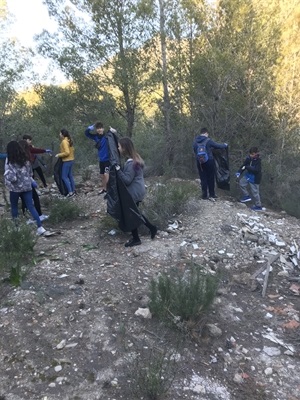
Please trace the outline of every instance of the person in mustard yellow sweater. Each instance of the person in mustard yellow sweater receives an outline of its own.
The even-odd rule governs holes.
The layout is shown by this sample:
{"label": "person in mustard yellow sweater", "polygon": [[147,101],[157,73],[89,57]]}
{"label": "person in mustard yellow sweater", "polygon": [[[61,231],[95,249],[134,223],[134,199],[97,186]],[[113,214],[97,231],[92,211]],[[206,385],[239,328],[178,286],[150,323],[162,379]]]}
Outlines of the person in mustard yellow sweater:
{"label": "person in mustard yellow sweater", "polygon": [[75,194],[75,184],[72,172],[72,168],[74,163],[74,148],[72,139],[70,133],[65,129],[61,129],[60,134],[61,143],[60,146],[60,152],[54,157],[61,158],[62,162],[62,179],[68,191],[67,197],[73,197]]}

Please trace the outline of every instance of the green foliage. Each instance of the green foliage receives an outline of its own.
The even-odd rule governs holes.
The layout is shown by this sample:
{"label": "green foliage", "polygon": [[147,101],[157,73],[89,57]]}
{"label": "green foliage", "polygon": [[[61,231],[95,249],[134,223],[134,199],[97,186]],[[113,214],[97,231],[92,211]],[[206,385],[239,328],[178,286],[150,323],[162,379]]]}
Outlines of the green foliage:
{"label": "green foliage", "polygon": [[206,273],[198,264],[193,264],[190,269],[183,272],[179,270],[173,270],[168,274],[164,273],[158,277],[158,281],[152,279],[150,289],[150,309],[152,313],[162,319],[167,321],[171,319],[176,325],[181,321],[195,320],[208,309],[214,299],[218,283],[218,276]]}
{"label": "green foliage", "polygon": [[177,371],[176,359],[175,354],[167,349],[163,351],[151,349],[147,355],[145,351],[138,355],[130,369],[129,377],[131,384],[131,388],[133,395],[137,398],[143,398],[153,400],[163,399],[169,390],[175,378]]}
{"label": "green foliage", "polygon": [[151,185],[151,186],[148,190],[148,194],[145,201],[145,207],[150,220],[157,224],[161,227],[166,226],[169,220],[181,214],[185,209],[187,201],[199,194],[199,190],[197,186],[189,181],[179,180],[174,180],[164,183],[157,182]]}
{"label": "green foliage", "polygon": [[17,225],[12,221],[2,218],[0,221],[0,273],[2,274],[8,271],[9,273],[9,279],[12,284],[17,286],[20,285],[28,269],[32,265],[34,254],[34,246],[36,242],[36,237],[31,227],[30,227],[25,224],[19,224]]}
{"label": "green foliage", "polygon": [[51,203],[50,207],[50,211],[49,222],[55,224],[57,224],[68,221],[71,221],[79,217],[82,212],[81,208],[75,200],[75,197],[69,199],[65,198],[66,199],[54,199]]}

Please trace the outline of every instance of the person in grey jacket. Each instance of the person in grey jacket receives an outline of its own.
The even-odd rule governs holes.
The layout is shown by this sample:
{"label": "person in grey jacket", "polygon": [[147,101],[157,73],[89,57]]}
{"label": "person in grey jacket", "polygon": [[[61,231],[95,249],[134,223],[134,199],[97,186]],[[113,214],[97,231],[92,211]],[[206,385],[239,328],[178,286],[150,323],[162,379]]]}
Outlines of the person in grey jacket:
{"label": "person in grey jacket", "polygon": [[[144,178],[143,173],[144,163],[140,155],[136,151],[130,138],[120,138],[118,145],[118,149],[121,155],[127,159],[122,170],[119,165],[115,166],[119,177],[127,187],[128,191],[137,205],[143,200],[146,193]],[[138,229],[134,229],[132,232],[132,239],[125,243],[125,247],[130,247],[140,245],[141,241],[138,233]],[[150,231],[151,239],[155,238],[157,231],[157,227],[150,223],[148,219],[143,215],[143,222]]]}

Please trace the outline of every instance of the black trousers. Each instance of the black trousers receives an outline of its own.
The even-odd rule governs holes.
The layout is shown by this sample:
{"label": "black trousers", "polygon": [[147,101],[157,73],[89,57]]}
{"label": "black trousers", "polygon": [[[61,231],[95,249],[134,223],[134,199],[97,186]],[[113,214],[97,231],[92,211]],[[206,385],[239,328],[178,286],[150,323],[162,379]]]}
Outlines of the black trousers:
{"label": "black trousers", "polygon": [[215,195],[215,164],[213,159],[209,159],[206,163],[200,164],[197,160],[197,168],[198,170],[201,183],[202,194],[202,198],[207,198],[209,194],[209,197],[214,197]]}
{"label": "black trousers", "polygon": [[[143,221],[144,225],[152,232],[156,227],[152,224],[150,222],[142,213]],[[133,238],[133,239],[137,240],[141,240],[139,238],[138,230],[137,228],[131,231]],[[137,202],[136,205],[139,206],[139,203],[141,202]]]}
{"label": "black trousers", "polygon": [[43,184],[44,187],[47,187],[47,185],[45,177],[43,173],[43,171],[41,167],[39,166],[33,169],[34,174],[36,172],[41,180]]}

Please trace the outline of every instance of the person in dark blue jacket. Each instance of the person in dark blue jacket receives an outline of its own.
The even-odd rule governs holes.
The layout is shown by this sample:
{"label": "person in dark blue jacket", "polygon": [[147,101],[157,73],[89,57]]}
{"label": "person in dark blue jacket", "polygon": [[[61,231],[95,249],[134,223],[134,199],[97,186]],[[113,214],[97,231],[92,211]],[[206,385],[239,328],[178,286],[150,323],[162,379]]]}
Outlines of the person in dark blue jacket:
{"label": "person in dark blue jacket", "polygon": [[239,185],[242,192],[243,196],[240,200],[243,204],[252,200],[249,194],[247,187],[249,185],[255,204],[251,208],[252,210],[257,211],[262,211],[261,199],[260,198],[259,186],[261,181],[262,175],[261,160],[259,155],[259,151],[257,147],[251,147],[249,151],[249,155],[244,162],[235,175],[238,180],[243,173],[246,172],[239,181]]}
{"label": "person in dark blue jacket", "polygon": [[[206,200],[210,198],[213,202],[216,198],[215,189],[215,165],[213,156],[212,152],[212,148],[219,149],[223,149],[229,146],[225,143],[221,144],[215,142],[209,138],[209,134],[207,128],[202,128],[199,136],[197,136],[194,142],[193,147],[194,152],[196,157],[198,171],[201,183],[202,195],[202,199]],[[205,146],[207,154],[207,161],[203,162],[198,156],[198,149],[201,144]]]}
{"label": "person in dark blue jacket", "polygon": [[[89,139],[93,140],[98,151],[98,157],[99,161],[100,175],[102,182],[102,189],[99,194],[104,194],[107,192],[107,188],[109,177],[109,166],[110,168],[108,143],[107,138],[104,132],[104,127],[102,122],[96,122],[95,124],[90,126],[85,130],[85,134]],[[114,133],[116,133],[116,130],[110,127],[110,130]]]}

